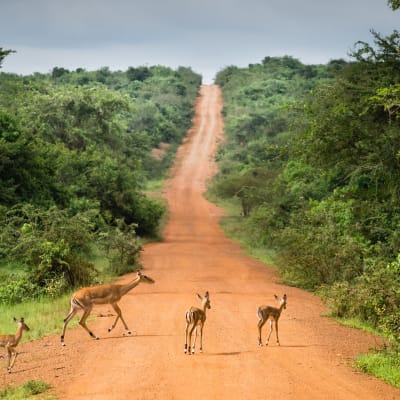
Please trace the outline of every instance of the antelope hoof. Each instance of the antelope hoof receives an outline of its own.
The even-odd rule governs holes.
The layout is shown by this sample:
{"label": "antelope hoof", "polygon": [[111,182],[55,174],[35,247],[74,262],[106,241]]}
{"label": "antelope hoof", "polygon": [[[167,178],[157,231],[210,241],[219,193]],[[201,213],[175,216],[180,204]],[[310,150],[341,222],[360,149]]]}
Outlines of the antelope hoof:
{"label": "antelope hoof", "polygon": [[131,330],[127,330],[127,332],[129,335],[133,333],[132,332]]}
{"label": "antelope hoof", "polygon": [[61,344],[63,347],[66,346],[64,342],[61,343]]}
{"label": "antelope hoof", "polygon": [[199,351],[201,353],[203,353],[202,347]]}

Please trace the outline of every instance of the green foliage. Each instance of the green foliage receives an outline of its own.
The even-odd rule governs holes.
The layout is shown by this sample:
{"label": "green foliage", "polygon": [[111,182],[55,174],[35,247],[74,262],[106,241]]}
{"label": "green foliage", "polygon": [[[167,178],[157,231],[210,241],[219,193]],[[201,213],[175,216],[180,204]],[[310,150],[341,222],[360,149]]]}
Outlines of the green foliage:
{"label": "green foliage", "polygon": [[[188,68],[180,67],[175,71],[164,66],[130,68],[126,71],[111,72],[107,66],[96,71],[87,71],[81,68],[72,71],[56,66],[50,74],[38,74],[23,76],[0,73],[0,262],[12,265],[16,262],[23,265],[26,270],[4,275],[7,283],[0,290],[1,301],[13,302],[45,295],[55,297],[72,287],[86,285],[95,280],[98,274],[91,260],[91,249],[102,236],[116,231],[113,255],[119,257],[119,263],[111,262],[115,272],[120,273],[126,268],[131,270],[138,267],[139,239],[134,235],[155,237],[166,208],[160,202],[145,195],[144,190],[148,178],[159,179],[166,175],[174,152],[191,123],[194,104],[201,78]],[[151,151],[162,144],[167,150],[165,156],[155,158]],[[136,229],[119,229],[122,224]],[[10,52],[1,51],[2,58]]]}
{"label": "green foliage", "polygon": [[375,265],[371,270],[364,273],[352,282],[348,281],[335,282],[332,286],[326,287],[324,295],[328,302],[334,316],[343,317],[350,317],[355,315],[364,322],[380,330],[399,343],[400,340],[400,255],[396,260],[386,265]]}
{"label": "green foliage", "polygon": [[29,300],[38,298],[41,294],[40,288],[29,280],[25,274],[11,274],[6,276],[2,276],[7,279],[4,284],[0,286],[0,304],[5,305],[10,305],[18,303],[23,299],[25,300]]}
{"label": "green foliage", "polygon": [[[243,193],[251,206],[243,206],[242,231],[254,245],[267,247],[276,251],[278,263],[285,281],[312,290],[322,290],[335,316],[356,318],[383,332],[395,341],[400,342],[399,278],[400,228],[400,130],[399,109],[400,59],[399,54],[400,34],[396,31],[385,38],[373,31],[374,45],[358,41],[353,52],[354,62],[348,63],[338,60],[323,66],[305,66],[290,57],[266,57],[261,64],[242,68],[229,67],[218,74],[217,79],[223,88],[226,142],[219,152],[220,173],[213,183],[213,191],[223,198],[241,200],[239,194]],[[252,171],[256,171],[261,179],[255,182]]]}
{"label": "green foliage", "polygon": [[38,396],[48,391],[51,387],[46,383],[42,381],[34,380],[30,380],[25,383],[17,387],[12,387],[8,386],[0,391],[0,399],[9,400],[24,400],[33,398],[38,399],[48,399],[55,398],[52,396],[50,397],[46,395],[46,397]]}
{"label": "green foliage", "polygon": [[[37,288],[52,287],[51,293],[55,293],[53,288],[58,287],[60,292],[71,286],[86,284],[92,281],[94,274],[94,268],[92,264],[84,259],[84,255],[90,253],[89,245],[93,239],[92,231],[94,226],[90,213],[80,213],[71,217],[65,211],[53,208],[44,211],[29,205],[21,207],[16,206],[6,213],[2,222],[3,229],[1,233],[1,251],[6,261],[19,260],[25,264],[29,271],[29,280],[28,287],[37,286]],[[24,285],[18,289],[17,282],[13,283],[15,290],[26,290]],[[15,298],[10,296],[10,300]]]}
{"label": "green foliage", "polygon": [[400,8],[400,0],[389,0],[387,1],[389,6],[394,10],[396,10]]}
{"label": "green foliage", "polygon": [[279,237],[275,241],[281,250],[282,266],[282,272],[287,279],[311,290],[321,284],[331,284],[339,280],[350,280],[359,275],[363,268],[363,257],[366,244],[361,236],[357,237],[356,232],[352,232],[353,226],[352,211],[352,204],[347,202],[341,202],[331,199],[320,202],[314,202],[310,204],[310,208],[303,213],[297,212],[293,214],[293,218],[288,225],[281,230]]}
{"label": "green foliage", "polygon": [[375,376],[396,387],[400,387],[400,349],[398,348],[385,349],[359,356],[355,365],[364,372]]}
{"label": "green foliage", "polygon": [[239,199],[242,207],[242,215],[247,218],[253,208],[261,203],[268,197],[268,193],[264,192],[266,181],[272,178],[271,172],[259,168],[255,168],[247,171],[243,171],[239,174],[231,174],[223,177],[223,179],[216,180],[213,186],[213,191],[222,198],[226,198],[235,197]]}
{"label": "green foliage", "polygon": [[371,103],[375,104],[379,106],[383,106],[384,110],[388,113],[389,121],[392,121],[393,118],[400,118],[400,84],[394,84],[384,88],[378,88],[375,95],[370,98]]}
{"label": "green foliage", "polygon": [[104,233],[100,234],[100,239],[103,247],[105,248],[107,256],[109,260],[109,270],[115,275],[120,275],[138,270],[140,253],[142,249],[142,246],[140,240],[136,234],[136,225],[127,225],[123,220],[119,220],[117,226]]}
{"label": "green foliage", "polygon": [[4,58],[8,55],[16,51],[10,50],[6,50],[0,47],[0,68],[1,68]]}
{"label": "green foliage", "polygon": [[145,66],[140,66],[142,67],[133,68],[135,67],[129,67],[126,73],[129,80],[132,81],[144,81],[152,75],[150,68],[149,68]]}

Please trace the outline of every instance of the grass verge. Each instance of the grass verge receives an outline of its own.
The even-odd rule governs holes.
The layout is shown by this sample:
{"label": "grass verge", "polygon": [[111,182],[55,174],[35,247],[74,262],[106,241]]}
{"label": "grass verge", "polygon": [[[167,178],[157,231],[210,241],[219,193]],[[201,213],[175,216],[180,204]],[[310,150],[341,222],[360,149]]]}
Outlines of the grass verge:
{"label": "grass verge", "polygon": [[400,347],[395,348],[387,348],[380,350],[376,350],[367,354],[360,355],[356,361],[356,367],[363,371],[363,372],[374,376],[396,387],[400,387]]}
{"label": "grass verge", "polygon": [[255,246],[253,242],[249,240],[243,227],[244,217],[240,216],[241,208],[239,201],[236,202],[232,200],[226,200],[215,197],[209,190],[204,196],[210,201],[222,208],[224,210],[226,215],[220,220],[220,224],[227,237],[239,243],[247,255],[260,261],[266,264],[270,267],[275,268],[274,263],[275,255],[274,251],[263,246]]}
{"label": "grass verge", "polygon": [[49,400],[53,400],[57,398],[47,392],[50,390],[50,385],[42,381],[31,380],[19,386],[15,387],[10,386],[5,388],[0,391],[0,399],[9,400],[27,400],[32,399]]}
{"label": "grass verge", "polygon": [[[52,334],[60,334],[62,327],[62,322],[69,310],[69,294],[58,298],[44,298],[33,301],[28,301],[18,304],[6,306],[2,305],[1,328],[1,334],[15,333],[16,327],[13,317],[19,318],[24,316],[26,324],[30,327],[30,332],[24,332],[21,342],[39,339]],[[70,326],[78,322],[74,320]]]}

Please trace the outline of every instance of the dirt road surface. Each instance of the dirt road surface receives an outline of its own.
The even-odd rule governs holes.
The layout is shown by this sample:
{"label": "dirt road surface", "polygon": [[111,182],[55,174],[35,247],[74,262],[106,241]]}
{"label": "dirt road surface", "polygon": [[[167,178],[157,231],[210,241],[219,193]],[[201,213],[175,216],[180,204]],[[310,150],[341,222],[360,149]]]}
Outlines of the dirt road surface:
{"label": "dirt road surface", "polygon": [[[96,308],[89,324],[100,340],[92,340],[80,326],[66,331],[66,347],[62,348],[57,335],[23,345],[13,373],[9,375],[2,368],[0,385],[19,383],[29,379],[41,379],[52,384],[60,399],[123,400],[127,399],[148,400],[212,399],[249,400],[267,399],[294,400],[387,400],[400,399],[400,391],[351,368],[356,355],[378,345],[379,339],[360,331],[343,327],[322,315],[326,311],[318,298],[298,289],[281,285],[274,270],[246,256],[238,245],[227,239],[218,225],[221,211],[202,197],[207,180],[215,171],[213,155],[222,136],[221,95],[218,86],[210,85],[201,88],[194,125],[180,149],[173,173],[165,188],[165,195],[170,207],[170,219],[164,233],[164,242],[146,245],[142,259],[145,273],[157,281],[154,285],[140,284],[119,302],[127,322],[135,334],[126,336],[120,323],[110,335],[106,329],[111,325],[113,310],[108,306]],[[184,354],[185,311],[192,305],[200,305],[195,294],[210,291],[211,308],[208,312],[204,333],[204,352],[189,356]],[[275,306],[274,293],[288,296],[287,308],[280,318],[280,346],[276,346],[274,336],[269,346],[257,347],[257,307],[268,302]],[[131,279],[132,275],[124,278],[125,283]]]}

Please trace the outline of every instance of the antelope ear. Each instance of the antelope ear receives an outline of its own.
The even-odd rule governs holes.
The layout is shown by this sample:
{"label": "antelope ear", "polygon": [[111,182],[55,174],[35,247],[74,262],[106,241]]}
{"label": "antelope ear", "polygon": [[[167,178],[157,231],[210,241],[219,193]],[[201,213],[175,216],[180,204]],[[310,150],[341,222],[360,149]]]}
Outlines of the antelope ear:
{"label": "antelope ear", "polygon": [[197,297],[201,300],[202,300],[202,296],[201,295],[197,293]]}
{"label": "antelope ear", "polygon": [[18,322],[16,318],[14,317],[13,316],[13,321],[16,322]]}
{"label": "antelope ear", "polygon": [[137,272],[137,276],[142,276],[142,274],[140,270],[138,271]]}
{"label": "antelope ear", "polygon": [[279,300],[278,296],[275,294],[274,295],[275,299]]}
{"label": "antelope ear", "polygon": [[209,298],[209,293],[210,292],[206,291],[205,296],[208,300]]}

